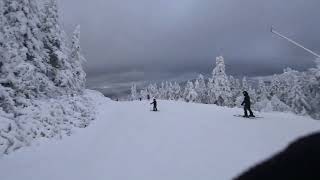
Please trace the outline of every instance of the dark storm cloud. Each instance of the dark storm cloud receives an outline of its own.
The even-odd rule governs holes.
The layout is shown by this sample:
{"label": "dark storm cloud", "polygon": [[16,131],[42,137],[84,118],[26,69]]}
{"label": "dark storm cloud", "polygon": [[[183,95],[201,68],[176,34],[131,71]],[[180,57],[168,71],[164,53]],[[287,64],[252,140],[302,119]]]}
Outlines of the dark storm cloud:
{"label": "dark storm cloud", "polygon": [[106,86],[118,81],[122,83],[133,81],[155,80],[165,78],[187,75],[194,72],[210,73],[213,67],[216,56],[221,55],[225,56],[228,73],[236,75],[259,76],[280,73],[282,69],[289,66],[302,71],[313,65],[313,57],[300,49],[273,35],[269,31],[272,24],[282,32],[320,54],[320,24],[318,20],[320,16],[320,0],[270,0],[266,1],[248,0],[122,0],[60,0],[61,11],[64,25],[69,34],[76,24],[80,24],[82,32],[82,48],[87,60],[86,69],[88,76],[88,86]]}

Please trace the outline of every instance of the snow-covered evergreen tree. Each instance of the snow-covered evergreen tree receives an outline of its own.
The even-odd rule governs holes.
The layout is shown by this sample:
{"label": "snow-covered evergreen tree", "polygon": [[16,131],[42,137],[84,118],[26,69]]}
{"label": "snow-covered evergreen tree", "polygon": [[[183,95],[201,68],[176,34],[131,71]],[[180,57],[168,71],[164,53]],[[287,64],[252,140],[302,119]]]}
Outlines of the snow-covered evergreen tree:
{"label": "snow-covered evergreen tree", "polygon": [[168,100],[169,98],[170,85],[168,81],[164,82],[162,82],[160,87],[159,90],[159,97],[157,98],[161,99]]}
{"label": "snow-covered evergreen tree", "polygon": [[159,94],[158,98],[161,99],[165,99],[166,89],[165,88],[165,84],[163,81],[160,85],[159,90]]}
{"label": "snow-covered evergreen tree", "polygon": [[176,82],[175,81],[172,87],[172,94],[173,92],[172,96],[174,100],[178,100],[182,97],[181,93],[181,89],[180,85]]}
{"label": "snow-covered evergreen tree", "polygon": [[314,68],[310,69],[308,73],[304,74],[303,79],[304,88],[303,91],[304,91],[309,103],[310,103],[311,107],[311,108],[308,113],[314,118],[319,119],[320,119],[320,100],[319,102],[320,96],[320,58],[319,58],[315,60],[316,64],[316,68]]}
{"label": "snow-covered evergreen tree", "polygon": [[250,96],[251,104],[254,105],[257,101],[257,96],[256,89],[255,89],[251,87],[250,88],[248,91],[248,92]]}
{"label": "snow-covered evergreen tree", "polygon": [[85,74],[82,68],[81,64],[84,60],[84,59],[80,52],[80,26],[77,26],[73,34],[71,46],[70,49],[67,45],[66,38],[64,38],[64,33],[61,27],[60,28],[57,0],[49,0],[44,3],[44,7],[42,11],[42,30],[44,33],[44,46],[46,54],[47,70],[47,75],[54,83],[63,93],[81,93],[85,86]]}
{"label": "snow-covered evergreen tree", "polygon": [[216,101],[216,97],[214,83],[212,78],[209,78],[207,84],[207,102],[210,104],[214,104]]}
{"label": "snow-covered evergreen tree", "polygon": [[294,113],[305,115],[306,114],[308,109],[310,109],[310,105],[308,101],[307,103],[307,99],[304,94],[298,78],[299,77],[294,77],[294,82],[293,86],[288,93],[288,104],[291,108]]}
{"label": "snow-covered evergreen tree", "polygon": [[207,103],[207,99],[206,86],[205,80],[203,75],[201,73],[196,80],[195,83],[195,89],[198,95],[198,99],[197,102],[206,103]]}
{"label": "snow-covered evergreen tree", "polygon": [[147,88],[148,92],[150,93],[150,97],[153,98],[159,98],[159,94],[160,94],[156,84],[150,84]]}
{"label": "snow-covered evergreen tree", "polygon": [[257,94],[257,101],[261,101],[265,99],[267,99],[267,89],[265,83],[262,79],[259,79],[258,83]]}
{"label": "snow-covered evergreen tree", "polygon": [[[71,126],[82,127],[86,127],[93,118],[94,114],[90,100],[85,94],[78,95],[73,92],[84,91],[84,77],[81,86],[75,86],[76,79],[73,75],[77,68],[82,71],[81,64],[73,65],[73,59],[69,57],[70,50],[66,42],[67,38],[63,38],[63,32],[59,26],[58,9],[56,5],[56,1],[52,0],[45,4],[42,12],[39,7],[39,1],[31,0],[1,0],[0,3],[0,106],[0,117],[8,120],[0,128],[1,135],[0,138],[0,152],[8,153],[21,147],[29,144],[35,139],[41,137],[60,137],[64,134],[71,134]],[[67,84],[61,81],[66,80]]]}
{"label": "snow-covered evergreen tree", "polygon": [[142,89],[140,92],[140,97],[145,100],[146,98],[147,100],[147,97],[149,94],[147,90],[148,89]]}
{"label": "snow-covered evergreen tree", "polygon": [[194,85],[192,81],[188,81],[185,88],[184,93],[184,97],[187,102],[196,102],[197,98],[198,98],[198,94],[196,92],[194,88]]}
{"label": "snow-covered evergreen tree", "polygon": [[131,91],[130,100],[132,100],[133,101],[138,99],[137,88],[135,83],[133,83],[131,87]]}
{"label": "snow-covered evergreen tree", "polygon": [[175,100],[174,93],[173,85],[171,81],[170,83],[167,84],[167,90],[168,94],[167,95],[167,99],[171,100]]}
{"label": "snow-covered evergreen tree", "polygon": [[250,87],[249,85],[246,77],[243,77],[242,82],[242,91],[247,91],[251,88]]}
{"label": "snow-covered evergreen tree", "polygon": [[199,97],[199,92],[198,94],[199,87],[199,83],[198,79],[196,79],[194,85],[194,89],[197,93],[198,95],[196,100],[194,101],[200,103],[201,101]]}
{"label": "snow-covered evergreen tree", "polygon": [[0,15],[2,19],[0,30],[2,39],[1,48],[1,72],[0,83],[2,87],[1,89],[5,91],[3,94],[9,95],[4,97],[6,102],[13,102],[12,99],[14,99],[15,104],[11,104],[12,108],[8,108],[9,104],[6,104],[6,110],[13,110],[13,106],[23,105],[27,105],[25,99],[47,95],[52,95],[55,91],[54,85],[48,78],[45,73],[46,71],[46,65],[43,60],[43,48],[40,17],[39,16],[39,10],[35,1],[15,0],[2,0],[2,14]]}
{"label": "snow-covered evergreen tree", "polygon": [[229,79],[230,84],[230,88],[232,96],[231,101],[233,104],[230,106],[237,106],[237,99],[241,94],[242,96],[242,90],[240,81],[232,76],[230,76]]}
{"label": "snow-covered evergreen tree", "polygon": [[278,96],[280,89],[280,85],[281,87],[279,77],[278,75],[273,75],[272,79],[271,80],[271,84],[269,90],[269,97],[272,97],[276,95]]}
{"label": "snow-covered evergreen tree", "polygon": [[279,84],[278,87],[277,95],[280,100],[286,103],[288,103],[288,93],[291,89],[293,86],[295,82],[294,83],[295,77],[301,76],[299,75],[301,74],[297,71],[293,70],[290,68],[286,68],[285,70],[284,68],[284,73],[280,75],[278,75]]}
{"label": "snow-covered evergreen tree", "polygon": [[170,100],[170,89],[171,87],[169,82],[167,80],[165,83],[165,99]]}
{"label": "snow-covered evergreen tree", "polygon": [[42,10],[42,30],[45,34],[44,35],[44,45],[47,55],[48,70],[47,74],[54,82],[56,78],[56,74],[58,73],[59,69],[64,69],[66,65],[65,63],[67,58],[64,53],[65,47],[64,41],[60,38],[62,38],[61,31],[59,23],[59,18],[58,11],[57,0],[48,0],[44,2],[44,6]]}
{"label": "snow-covered evergreen tree", "polygon": [[231,102],[232,93],[231,92],[230,84],[228,78],[228,77],[225,72],[225,67],[224,58],[221,56],[216,58],[216,66],[213,70],[213,74],[212,72],[213,78],[213,83],[215,94],[216,101],[215,104],[222,106],[230,106],[234,103]]}
{"label": "snow-covered evergreen tree", "polygon": [[85,87],[86,78],[86,74],[83,69],[82,67],[82,63],[86,61],[84,57],[83,57],[81,53],[80,40],[80,26],[77,26],[74,32],[73,32],[71,48],[70,56],[69,58],[71,62],[70,62],[72,69],[72,89],[76,92],[82,92]]}

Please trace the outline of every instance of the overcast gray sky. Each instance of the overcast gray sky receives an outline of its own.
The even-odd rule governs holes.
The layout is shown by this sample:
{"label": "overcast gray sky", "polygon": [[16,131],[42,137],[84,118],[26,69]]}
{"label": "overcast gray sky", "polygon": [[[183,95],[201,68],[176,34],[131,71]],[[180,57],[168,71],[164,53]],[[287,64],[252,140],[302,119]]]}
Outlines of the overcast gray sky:
{"label": "overcast gray sky", "polygon": [[214,66],[216,56],[224,55],[227,66],[227,73],[240,76],[260,76],[281,73],[282,69],[288,66],[300,70],[304,70],[313,66],[313,57],[307,53],[283,40],[271,34],[269,30],[271,25],[275,26],[278,30],[316,52],[320,53],[320,0],[314,0],[220,0],[60,0],[60,5],[62,16],[62,23],[69,34],[77,24],[81,24],[82,42],[82,50],[88,61],[85,66],[88,77],[88,87],[105,87],[106,92],[110,93],[128,85],[132,81],[144,81],[175,78],[180,79],[194,77],[196,73],[209,74]]}

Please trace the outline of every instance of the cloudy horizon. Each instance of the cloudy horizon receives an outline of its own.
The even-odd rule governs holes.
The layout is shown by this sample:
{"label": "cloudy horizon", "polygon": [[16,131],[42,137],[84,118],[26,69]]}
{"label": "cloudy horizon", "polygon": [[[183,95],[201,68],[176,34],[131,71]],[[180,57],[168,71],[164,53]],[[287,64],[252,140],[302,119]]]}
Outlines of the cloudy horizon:
{"label": "cloudy horizon", "polygon": [[232,0],[204,0],[200,1],[192,0],[163,0],[159,1],[141,0],[136,1],[96,0],[89,1],[81,0],[60,0],[60,7],[62,23],[69,35],[77,24],[81,25],[81,37],[82,50],[87,60],[85,67],[88,77],[87,82],[88,88],[106,87],[106,94],[116,94],[120,89],[124,90],[132,82],[155,82],[163,80],[195,78],[196,73],[210,74],[215,65],[215,57],[221,55],[225,57],[228,74],[238,76],[264,76],[282,72],[283,68],[290,67],[302,71],[314,66],[313,61],[313,56],[294,46],[270,33],[270,27],[274,26],[280,31],[318,53],[320,53],[320,26],[312,20],[320,16],[320,2],[316,0],[303,1],[297,0],[280,1],[276,0],[264,1],[246,0],[242,1]]}

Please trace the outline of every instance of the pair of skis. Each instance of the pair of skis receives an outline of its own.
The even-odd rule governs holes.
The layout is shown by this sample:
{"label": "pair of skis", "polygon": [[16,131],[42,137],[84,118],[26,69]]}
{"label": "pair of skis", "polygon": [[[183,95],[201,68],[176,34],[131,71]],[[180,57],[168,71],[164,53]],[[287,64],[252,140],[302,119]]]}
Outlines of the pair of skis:
{"label": "pair of skis", "polygon": [[257,116],[253,117],[247,116],[249,117],[245,117],[242,115],[233,115],[236,117],[248,119],[260,119],[264,117]]}
{"label": "pair of skis", "polygon": [[152,112],[160,112],[160,110],[155,111],[153,110],[149,110]]}

